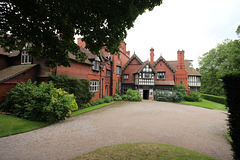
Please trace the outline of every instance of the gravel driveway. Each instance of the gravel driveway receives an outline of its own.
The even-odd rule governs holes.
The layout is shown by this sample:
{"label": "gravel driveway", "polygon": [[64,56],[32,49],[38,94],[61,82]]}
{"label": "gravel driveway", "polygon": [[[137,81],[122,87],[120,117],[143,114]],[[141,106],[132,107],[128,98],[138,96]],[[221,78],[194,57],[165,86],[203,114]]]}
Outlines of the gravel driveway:
{"label": "gravel driveway", "polygon": [[42,160],[67,159],[71,159],[81,154],[107,146],[123,143],[144,142],[148,142],[168,144],[193,150],[220,159],[232,160],[230,146],[225,138],[225,134],[227,130],[227,112],[216,110],[211,110],[198,107],[170,103],[151,101],[145,101],[141,102],[121,102],[81,115],[69,119],[49,126],[44,128],[21,134],[0,138],[0,160],[21,159]]}

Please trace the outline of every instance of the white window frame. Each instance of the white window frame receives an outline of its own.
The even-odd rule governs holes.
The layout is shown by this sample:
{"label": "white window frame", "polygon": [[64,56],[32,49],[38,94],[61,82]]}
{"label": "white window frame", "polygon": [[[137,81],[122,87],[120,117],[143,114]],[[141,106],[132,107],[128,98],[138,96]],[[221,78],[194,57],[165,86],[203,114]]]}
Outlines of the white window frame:
{"label": "white window frame", "polygon": [[157,79],[160,80],[165,80],[165,72],[158,72],[157,75]]}
{"label": "white window frame", "polygon": [[124,80],[128,80],[129,78],[129,74],[124,74]]}
{"label": "white window frame", "polygon": [[119,76],[121,73],[121,67],[119,66],[116,67],[117,73]]}
{"label": "white window frame", "polygon": [[21,54],[21,64],[32,64],[32,57],[30,56],[29,55],[26,51],[22,51]]}
{"label": "white window frame", "polygon": [[95,61],[95,60],[91,63],[93,63],[92,70],[100,71],[99,70],[100,62],[99,61]]}
{"label": "white window frame", "polygon": [[98,92],[99,90],[99,81],[95,80],[91,80],[90,83],[90,92]]}
{"label": "white window frame", "polygon": [[[143,78],[152,78],[152,74],[148,72],[144,72],[146,73],[143,73]],[[150,76],[145,76],[148,75]]]}

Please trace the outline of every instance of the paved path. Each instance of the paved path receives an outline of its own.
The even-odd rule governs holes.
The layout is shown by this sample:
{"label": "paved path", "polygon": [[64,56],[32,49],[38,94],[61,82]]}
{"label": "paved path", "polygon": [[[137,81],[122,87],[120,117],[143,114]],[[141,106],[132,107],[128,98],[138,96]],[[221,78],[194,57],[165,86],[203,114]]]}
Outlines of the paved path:
{"label": "paved path", "polygon": [[141,102],[121,102],[78,116],[69,119],[44,128],[21,134],[0,138],[0,160],[21,159],[43,160],[66,159],[71,159],[81,154],[100,148],[111,145],[123,143],[142,142],[150,142],[174,145],[189,149],[221,159],[231,160],[231,155],[230,146],[225,138],[225,134],[227,130],[226,120],[227,118],[227,113],[223,111],[213,110],[178,104],[150,101],[145,101]]}

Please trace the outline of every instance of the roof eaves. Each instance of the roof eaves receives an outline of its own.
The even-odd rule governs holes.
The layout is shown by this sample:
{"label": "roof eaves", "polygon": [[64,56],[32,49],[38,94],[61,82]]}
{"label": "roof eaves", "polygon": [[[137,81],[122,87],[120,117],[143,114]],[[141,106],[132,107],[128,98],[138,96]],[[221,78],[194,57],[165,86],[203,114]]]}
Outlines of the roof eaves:
{"label": "roof eaves", "polygon": [[124,66],[122,69],[122,71],[126,68],[133,59],[136,58],[140,64],[144,64],[143,63],[138,56],[134,53]]}

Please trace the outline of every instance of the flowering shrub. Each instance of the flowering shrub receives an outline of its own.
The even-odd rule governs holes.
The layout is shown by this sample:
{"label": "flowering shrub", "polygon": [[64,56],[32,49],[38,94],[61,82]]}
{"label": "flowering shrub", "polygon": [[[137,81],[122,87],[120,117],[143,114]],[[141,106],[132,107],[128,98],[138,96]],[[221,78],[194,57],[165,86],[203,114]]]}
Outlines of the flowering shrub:
{"label": "flowering shrub", "polygon": [[30,79],[27,83],[19,83],[16,87],[6,94],[6,98],[1,105],[2,110],[10,113],[18,117],[38,121],[42,121],[53,122],[64,119],[65,117],[69,117],[72,111],[76,110],[78,107],[75,99],[73,94],[69,94],[61,89],[54,88],[52,81],[48,84],[44,83],[37,85],[35,81],[33,84]]}

